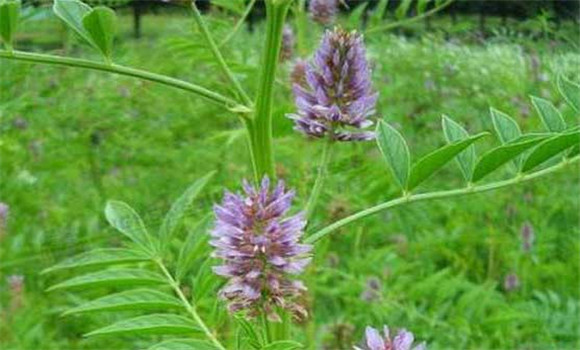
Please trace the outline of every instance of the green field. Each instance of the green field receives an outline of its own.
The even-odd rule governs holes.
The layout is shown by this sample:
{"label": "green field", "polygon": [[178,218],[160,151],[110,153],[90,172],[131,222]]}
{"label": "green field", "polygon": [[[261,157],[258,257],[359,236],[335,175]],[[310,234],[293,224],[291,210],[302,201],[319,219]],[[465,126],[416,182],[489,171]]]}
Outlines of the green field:
{"label": "green field", "polygon": [[[148,227],[156,229],[173,201],[194,181],[214,169],[217,173],[196,202],[173,245],[176,251],[189,231],[198,231],[200,243],[190,286],[201,315],[222,335],[236,332],[222,302],[214,297],[223,280],[211,274],[210,246],[206,244],[212,202],[220,202],[224,188],[239,190],[241,178],[252,178],[243,126],[235,116],[192,95],[155,84],[99,72],[0,60],[0,201],[10,205],[10,215],[0,245],[0,342],[2,349],[143,349],[161,336],[82,337],[86,333],[134,312],[60,317],[65,308],[101,294],[90,289],[87,293],[45,292],[49,286],[73,274],[39,275],[40,271],[69,256],[97,247],[119,246],[124,238],[104,221],[103,209],[108,198],[126,201],[142,215]],[[580,349],[579,235],[580,191],[577,164],[542,179],[495,191],[447,200],[414,203],[381,213],[344,228],[317,245],[314,258],[304,279],[310,291],[306,303],[313,318],[292,328],[295,339],[314,349],[349,349],[362,338],[365,325],[405,327],[434,349]],[[442,31],[434,30],[407,38],[390,33],[366,37],[375,88],[380,94],[376,116],[398,126],[407,139],[415,159],[446,143],[440,125],[441,114],[449,115],[473,133],[493,130],[489,111],[490,105],[514,117],[525,132],[542,130],[541,122],[528,97],[533,94],[555,102],[569,125],[578,125],[578,116],[564,102],[555,85],[558,73],[578,82],[580,75],[578,47],[561,38],[530,38],[500,32],[481,44],[463,34],[450,42]],[[130,16],[124,16],[115,56],[117,62],[199,83],[227,94],[231,88],[217,68],[189,18],[175,15],[145,17],[144,38],[132,40]],[[337,144],[319,206],[308,227],[313,231],[349,214],[397,196],[399,192],[374,142]],[[288,76],[292,63],[284,63],[277,74],[274,113],[274,136],[278,175],[297,191],[296,209],[304,205],[314,181],[322,143],[303,138],[284,115],[295,110]],[[98,59],[69,35],[55,19],[29,22],[22,28],[22,49]],[[253,33],[241,31],[223,53],[243,85],[253,94],[257,84],[259,51],[265,40],[260,24]],[[449,164],[435,177],[422,185],[420,190],[457,188],[463,181],[456,164]],[[528,223],[536,236],[531,252],[522,251],[521,230]],[[232,21],[211,22],[217,36],[224,37]],[[516,273],[520,286],[508,292],[503,284],[507,275]],[[479,153],[500,142],[493,136],[476,145]],[[9,285],[15,275],[24,277],[23,291]],[[507,178],[513,170],[506,166],[491,178]],[[564,26],[565,35],[578,42],[577,30]],[[318,31],[308,32],[312,46],[318,42]]]}

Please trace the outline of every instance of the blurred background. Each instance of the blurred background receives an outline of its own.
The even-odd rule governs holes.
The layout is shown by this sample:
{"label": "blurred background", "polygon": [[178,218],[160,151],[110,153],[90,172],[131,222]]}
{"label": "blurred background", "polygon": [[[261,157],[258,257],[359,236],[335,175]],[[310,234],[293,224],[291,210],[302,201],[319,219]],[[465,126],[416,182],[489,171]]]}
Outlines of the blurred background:
{"label": "blurred background", "polygon": [[[0,60],[0,202],[5,203],[0,217],[0,346],[4,349],[141,349],[151,342],[147,337],[97,338],[85,339],[82,335],[117,317],[113,315],[59,316],[64,308],[84,300],[79,294],[45,293],[46,288],[65,276],[41,276],[38,272],[69,256],[94,248],[120,245],[122,237],[106,224],[102,212],[107,199],[123,200],[137,209],[151,229],[156,229],[170,205],[194,180],[214,169],[218,173],[188,216],[192,224],[207,215],[213,202],[220,200],[224,187],[238,190],[241,179],[252,176],[242,128],[234,116],[194,96],[151,83],[97,72]],[[414,204],[382,213],[347,227],[318,246],[314,262],[306,277],[313,320],[303,327],[313,349],[347,349],[361,339],[365,325],[405,327],[430,344],[429,349],[580,349],[579,234],[579,172],[577,166],[522,186],[446,201]],[[533,95],[549,99],[558,107],[569,125],[578,125],[578,116],[565,104],[555,85],[558,74],[580,82],[579,2],[570,0],[454,1],[430,14],[436,3],[412,1],[401,11],[401,1],[391,0],[383,17],[373,16],[376,0],[342,2],[337,25],[364,31],[375,87],[380,94],[376,116],[396,125],[409,141],[414,160],[446,142],[440,127],[441,114],[449,115],[473,133],[492,129],[489,113],[490,105],[514,117],[525,132],[541,131],[541,122],[528,96]],[[184,1],[86,1],[115,8],[120,19],[114,62],[185,79],[228,94],[230,87],[218,72]],[[397,195],[397,190],[373,142],[338,145],[318,212],[310,224],[313,229]],[[312,22],[301,47],[293,46],[289,58],[281,65],[276,82],[275,135],[278,174],[297,190],[296,208],[304,204],[312,186],[322,145],[296,134],[285,114],[294,111],[289,78],[295,59],[311,55],[324,28]],[[23,1],[25,9],[16,42],[16,49],[100,60],[51,13],[49,0]],[[264,41],[263,4],[259,0],[241,28],[221,49],[236,75],[251,93],[256,89],[261,47]],[[231,332],[223,305],[215,302],[215,292],[223,281],[208,273],[209,247],[200,253],[197,273],[207,287],[194,297],[220,332]],[[228,38],[244,11],[245,1],[198,1],[218,41]],[[463,187],[459,169],[452,163],[420,190]],[[480,154],[500,141],[490,138],[477,146]],[[508,167],[495,175],[496,179],[513,175]],[[378,25],[388,28],[371,32]],[[189,225],[179,237],[188,235]]]}

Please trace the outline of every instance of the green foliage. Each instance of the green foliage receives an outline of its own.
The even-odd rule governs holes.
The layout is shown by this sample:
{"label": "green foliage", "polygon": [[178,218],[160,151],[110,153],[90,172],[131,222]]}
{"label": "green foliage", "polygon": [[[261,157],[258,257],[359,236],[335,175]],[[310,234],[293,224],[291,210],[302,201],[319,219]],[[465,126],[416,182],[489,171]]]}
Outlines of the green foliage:
{"label": "green foliage", "polygon": [[82,38],[88,43],[94,46],[95,44],[92,39],[91,35],[83,25],[83,18],[91,12],[91,7],[78,0],[55,0],[54,2],[53,9],[54,13]]}
{"label": "green foliage", "polygon": [[158,249],[153,237],[149,233],[140,217],[128,204],[118,201],[109,201],[105,209],[105,215],[110,225],[125,235],[133,241],[145,252],[151,255]]}
{"label": "green foliage", "polygon": [[120,248],[109,248],[107,249],[98,249],[83,253],[70,258],[54,266],[43,271],[43,273],[55,272],[70,269],[92,267],[99,267],[111,265],[148,261],[151,257],[139,251]]}
{"label": "green foliage", "polygon": [[212,344],[202,340],[194,339],[172,339],[154,345],[147,350],[216,350],[217,348]]}
{"label": "green foliage", "polygon": [[430,153],[422,158],[414,164],[411,170],[409,182],[406,189],[410,191],[416,187],[431,176],[446,164],[452,160],[477,141],[484,137],[489,135],[489,133],[485,132],[474,136],[469,137],[463,140],[446,145]]}
{"label": "green foliage", "polygon": [[577,131],[568,132],[555,136],[539,144],[537,148],[532,151],[523,164],[522,171],[526,172],[531,170],[562,152],[576,145],[580,144],[580,131],[576,130]]}
{"label": "green foliage", "polygon": [[[469,137],[469,135],[465,129],[460,125],[444,114],[442,117],[442,126],[447,143],[451,143],[463,140]],[[473,144],[457,155],[456,160],[465,179],[470,181],[472,174],[476,156],[475,146]]]}
{"label": "green foliage", "polygon": [[410,171],[410,153],[406,141],[400,133],[386,122],[380,121],[377,126],[376,133],[377,144],[396,180],[402,188],[407,188],[407,184]]}
{"label": "green foliage", "polygon": [[0,3],[0,37],[3,41],[7,48],[10,50],[12,47],[13,38],[17,30],[20,18],[20,9],[21,5],[20,0],[2,0]]}
{"label": "green foliage", "polygon": [[147,270],[122,268],[109,269],[87,274],[73,278],[57,284],[49,288],[48,291],[54,291],[64,289],[85,290],[89,288],[120,286],[130,286],[153,285],[163,284],[165,281],[161,275]]}
{"label": "green foliage", "polygon": [[523,153],[536,145],[546,139],[549,135],[542,136],[528,137],[525,135],[523,136],[511,141],[489,151],[481,156],[475,167],[471,181],[476,182],[480,180],[497,169],[501,166],[521,155]]}
{"label": "green foliage", "polygon": [[548,131],[553,132],[560,132],[566,129],[566,124],[560,113],[556,107],[549,101],[538,97],[532,96],[532,102],[538,113],[544,125]]}
{"label": "green foliage", "polygon": [[117,322],[109,326],[101,328],[86,334],[87,337],[99,335],[130,335],[134,334],[145,335],[170,334],[185,334],[198,332],[199,329],[192,320],[184,317],[170,314],[150,314],[152,315],[141,316]]}
{"label": "green foliage", "polygon": [[67,310],[63,315],[100,312],[125,311],[129,310],[133,311],[138,310],[157,310],[178,309],[183,307],[182,303],[177,299],[163,292],[151,289],[140,288],[121,292],[99,298]]}
{"label": "green foliage", "polygon": [[568,103],[576,112],[580,112],[580,85],[569,80],[562,75],[560,75],[557,82],[558,86],[560,92]]}
{"label": "green foliage", "polygon": [[281,340],[279,341],[275,341],[261,348],[264,350],[289,350],[302,349],[303,345],[295,341],[287,340]]}
{"label": "green foliage", "polygon": [[82,22],[83,26],[96,46],[107,60],[111,59],[113,48],[113,43],[116,30],[116,16],[114,11],[106,7],[96,7],[82,17]]}

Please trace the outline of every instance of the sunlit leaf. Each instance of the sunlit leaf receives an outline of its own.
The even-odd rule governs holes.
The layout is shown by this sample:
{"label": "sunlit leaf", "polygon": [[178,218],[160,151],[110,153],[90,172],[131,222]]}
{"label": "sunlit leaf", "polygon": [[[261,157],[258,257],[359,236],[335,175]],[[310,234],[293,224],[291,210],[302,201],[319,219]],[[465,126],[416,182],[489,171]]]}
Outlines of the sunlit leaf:
{"label": "sunlit leaf", "polygon": [[562,131],[566,129],[566,124],[562,116],[557,108],[549,101],[539,97],[531,96],[531,100],[539,115],[544,125],[548,131],[554,132],[558,132]]}
{"label": "sunlit leaf", "polygon": [[362,17],[369,3],[368,2],[364,2],[359,4],[352,10],[348,16],[347,23],[347,27],[353,29],[359,28],[361,23],[362,23]]}
{"label": "sunlit leaf", "polygon": [[567,102],[576,112],[580,112],[580,85],[567,79],[567,78],[562,75],[560,75],[557,82],[558,88],[560,92]]}
{"label": "sunlit leaf", "polygon": [[91,11],[91,7],[78,0],[54,0],[53,10],[56,15],[60,18],[72,29],[88,43],[95,46],[90,34],[83,26],[83,17]]}
{"label": "sunlit leaf", "polygon": [[401,0],[400,4],[395,11],[395,15],[397,19],[402,19],[406,17],[413,0]]}
{"label": "sunlit leaf", "polygon": [[526,159],[522,168],[523,173],[529,171],[567,149],[580,144],[580,131],[576,130],[576,131],[565,133],[551,138],[538,145]]}
{"label": "sunlit leaf", "polygon": [[165,310],[171,308],[179,308],[183,307],[182,303],[176,298],[162,292],[150,289],[135,289],[106,296],[83,304],[77,307],[67,310],[63,315],[98,312],[111,311],[140,310]]}
{"label": "sunlit leaf", "polygon": [[137,317],[117,322],[112,325],[96,330],[85,335],[88,337],[98,335],[126,335],[133,334],[146,335],[169,334],[184,334],[197,332],[199,330],[192,320],[184,317],[170,314],[155,314]]}
{"label": "sunlit leaf", "polygon": [[379,0],[378,4],[375,7],[372,11],[372,13],[370,17],[369,21],[372,27],[380,25],[385,15],[386,10],[389,2],[389,0]]}
{"label": "sunlit leaf", "polygon": [[[443,114],[442,119],[442,127],[447,141],[451,143],[463,140],[469,138],[469,134],[467,132],[462,126],[451,119],[451,118]],[[475,146],[473,144],[457,155],[456,160],[465,179],[469,180],[472,174],[476,156]]]}
{"label": "sunlit leaf", "polygon": [[161,284],[166,283],[165,279],[161,276],[155,273],[143,270],[135,269],[109,269],[72,278],[49,288],[48,291],[64,289],[73,289],[92,288],[108,286],[135,286]]}
{"label": "sunlit leaf", "polygon": [[6,45],[7,47],[11,48],[14,36],[18,26],[21,6],[20,0],[10,0],[6,1],[0,1],[0,37]]}
{"label": "sunlit leaf", "polygon": [[112,226],[135,242],[146,252],[151,252],[155,250],[152,238],[149,234],[143,222],[137,213],[126,203],[119,201],[108,201],[105,210],[105,215],[111,226]]}
{"label": "sunlit leaf", "polygon": [[520,138],[491,150],[484,154],[479,160],[475,167],[471,181],[475,182],[480,180],[511,160],[519,156],[526,151],[535,146],[550,136],[548,135],[541,136]]}
{"label": "sunlit leaf", "polygon": [[211,179],[214,176],[215,172],[211,172],[194,182],[182,195],[179,199],[174,202],[168,213],[165,217],[160,230],[161,241],[165,244],[168,243],[171,238],[182,222],[188,211],[191,207],[191,204],[200,193],[205,186]]}
{"label": "sunlit leaf", "polygon": [[219,349],[214,345],[208,341],[197,339],[174,339],[155,344],[147,350],[214,350]]}
{"label": "sunlit leaf", "polygon": [[117,248],[109,248],[107,249],[98,249],[82,253],[72,257],[54,266],[43,271],[42,274],[46,273],[67,269],[109,265],[129,263],[150,260],[150,257],[139,251]]}
{"label": "sunlit leaf", "polygon": [[410,153],[405,140],[401,134],[395,129],[384,121],[380,121],[377,126],[376,132],[377,144],[394,176],[396,180],[402,188],[406,188],[410,169]]}
{"label": "sunlit leaf", "polygon": [[114,11],[106,7],[97,7],[93,9],[83,17],[82,22],[84,29],[88,32],[96,46],[107,59],[110,59],[112,54],[114,37],[116,33],[116,16]]}
{"label": "sunlit leaf", "polygon": [[407,189],[407,190],[411,190],[427,179],[431,176],[468,147],[478,140],[490,134],[485,132],[467,138],[467,139],[448,144],[436,150],[420,159],[412,168]]}

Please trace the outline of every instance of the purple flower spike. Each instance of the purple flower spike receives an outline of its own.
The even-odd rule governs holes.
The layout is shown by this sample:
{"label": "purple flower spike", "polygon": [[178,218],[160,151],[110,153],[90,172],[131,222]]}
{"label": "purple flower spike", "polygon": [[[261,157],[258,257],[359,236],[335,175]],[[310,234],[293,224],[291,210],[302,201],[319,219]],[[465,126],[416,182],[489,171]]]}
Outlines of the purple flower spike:
{"label": "purple flower spike", "polygon": [[9,211],[10,209],[8,205],[2,202],[0,202],[0,239],[5,233],[8,219]]}
{"label": "purple flower spike", "polygon": [[329,137],[338,141],[354,141],[369,140],[374,138],[374,133],[362,130],[374,124],[368,118],[374,113],[378,94],[372,91],[370,73],[362,36],[355,32],[349,32],[337,28],[325,33],[319,48],[305,68],[303,80],[294,78],[294,81],[302,81],[302,83],[294,83],[293,88],[298,113],[287,116],[295,121],[295,129],[309,136],[317,138]]}
{"label": "purple flower spike", "polygon": [[219,275],[230,279],[220,292],[220,297],[228,300],[230,311],[247,310],[250,316],[257,316],[263,309],[271,320],[276,321],[280,319],[275,310],[277,307],[289,310],[298,320],[307,317],[307,311],[295,301],[306,289],[302,282],[293,279],[289,276],[300,274],[312,259],[307,256],[313,246],[298,243],[306,224],[302,214],[286,217],[294,195],[294,191],[286,191],[282,180],[271,190],[269,178],[265,176],[259,188],[254,187],[247,182],[243,184],[244,194],[226,192],[222,204],[213,206],[216,217],[215,227],[211,233],[212,239],[210,244],[216,248],[213,256],[223,260],[223,265],[213,267],[213,271]]}
{"label": "purple flower spike", "polygon": [[377,329],[368,326],[365,331],[365,338],[363,348],[355,347],[356,350],[426,350],[426,344],[423,342],[414,347],[413,348],[414,337],[412,333],[404,329],[400,330],[395,337],[391,340],[389,328],[385,325],[384,327],[382,336]]}
{"label": "purple flower spike", "polygon": [[535,239],[534,230],[532,225],[528,222],[527,222],[522,226],[521,230],[522,250],[526,253],[528,253],[532,250]]}
{"label": "purple flower spike", "polygon": [[338,11],[338,0],[311,0],[309,4],[309,10],[311,17],[314,21],[319,23],[323,25],[329,25],[333,23],[336,15]]}

